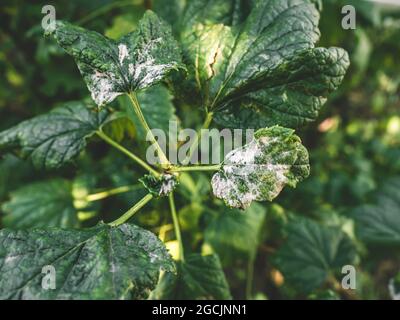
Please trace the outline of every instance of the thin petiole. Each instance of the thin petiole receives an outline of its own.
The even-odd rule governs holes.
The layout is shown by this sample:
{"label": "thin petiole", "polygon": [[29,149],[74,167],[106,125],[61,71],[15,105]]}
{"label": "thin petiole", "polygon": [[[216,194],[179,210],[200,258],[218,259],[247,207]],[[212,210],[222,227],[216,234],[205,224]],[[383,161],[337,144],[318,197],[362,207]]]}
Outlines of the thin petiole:
{"label": "thin petiole", "polygon": [[177,240],[179,244],[179,255],[178,260],[184,261],[184,251],[182,239],[181,234],[178,217],[176,210],[173,193],[172,191],[169,195],[169,201],[173,223]]}
{"label": "thin petiole", "polygon": [[97,131],[96,134],[102,139],[106,142],[120,151],[126,155],[140,165],[146,170],[148,171],[156,177],[160,177],[160,173],[158,172],[137,156],[128,150],[112,139],[105,134],[101,131]]}
{"label": "thin petiole", "polygon": [[143,187],[142,185],[135,185],[131,186],[124,186],[104,191],[93,194],[88,195],[85,199],[90,202],[101,200],[107,198],[111,196],[120,194],[132,191],[139,189]]}
{"label": "thin petiole", "polygon": [[195,166],[191,166],[175,167],[170,170],[172,172],[181,172],[200,171],[217,171],[221,168],[221,164],[217,164],[219,165],[201,166],[203,165]]}
{"label": "thin petiole", "polygon": [[168,168],[172,165],[171,164],[166,156],[164,152],[155,138],[152,131],[147,123],[143,114],[138,100],[135,93],[132,92],[128,94],[128,98],[129,97],[135,112],[140,122],[145,130],[147,137],[149,137],[151,142],[155,147],[158,155],[160,159],[161,165],[164,168]]}
{"label": "thin petiole", "polygon": [[202,138],[202,130],[204,129],[208,129],[210,126],[213,120],[213,114],[212,112],[208,112],[205,120],[201,128],[197,133],[195,139],[189,149],[188,153],[186,157],[182,162],[183,166],[189,164],[194,152],[197,149]]}
{"label": "thin petiole", "polygon": [[115,227],[120,225],[126,222],[127,221],[137,212],[149,202],[153,197],[153,195],[149,194],[148,194],[143,198],[130,209],[124,214],[113,222],[109,223],[110,226]]}
{"label": "thin petiole", "polygon": [[116,8],[119,8],[127,6],[134,6],[134,2],[133,4],[131,0],[127,0],[123,1],[118,1],[102,6],[99,8],[93,11],[79,20],[74,23],[78,25],[83,25],[92,20]]}

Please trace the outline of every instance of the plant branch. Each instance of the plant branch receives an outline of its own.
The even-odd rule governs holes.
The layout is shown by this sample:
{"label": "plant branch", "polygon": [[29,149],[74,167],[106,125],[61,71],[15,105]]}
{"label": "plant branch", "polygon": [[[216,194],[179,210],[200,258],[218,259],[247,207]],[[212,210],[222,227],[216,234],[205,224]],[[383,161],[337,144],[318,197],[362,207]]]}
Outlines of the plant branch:
{"label": "plant branch", "polygon": [[176,237],[179,244],[179,255],[178,260],[184,261],[184,251],[179,222],[176,210],[173,193],[172,191],[169,195],[169,202],[173,221]]}
{"label": "plant branch", "polygon": [[132,92],[127,95],[130,99],[135,112],[138,118],[146,132],[146,136],[150,138],[150,142],[154,145],[157,151],[158,156],[159,156],[162,168],[170,168],[171,164],[154,136],[149,126],[146,121],[141,109],[140,105],[138,101],[135,93]]}
{"label": "plant branch", "polygon": [[100,192],[93,194],[88,195],[85,199],[90,202],[101,200],[111,196],[136,190],[137,189],[142,188],[142,185],[134,185],[132,186],[123,186],[116,188]]}
{"label": "plant branch", "polygon": [[87,15],[75,22],[75,24],[79,25],[83,25],[91,20],[95,19],[96,18],[101,15],[106,14],[107,12],[112,10],[116,8],[119,8],[127,6],[134,6],[134,3],[130,0],[126,1],[119,1],[110,3],[99,8],[93,11]]}
{"label": "plant branch", "polygon": [[110,226],[115,227],[120,225],[126,222],[127,221],[137,212],[143,207],[151,200],[153,199],[153,195],[149,194],[148,194],[143,198],[130,209],[124,214],[113,222],[109,223]]}
{"label": "plant branch", "polygon": [[195,166],[197,165],[191,166],[175,167],[170,170],[172,172],[180,172],[199,171],[217,171],[221,168],[221,164],[216,164],[218,165],[208,165],[210,166],[203,165]]}
{"label": "plant branch", "polygon": [[211,112],[207,112],[206,118],[201,128],[197,133],[194,141],[190,147],[188,153],[186,157],[182,162],[183,166],[189,164],[193,155],[193,154],[198,147],[200,142],[202,138],[202,130],[204,129],[208,129],[210,126],[213,120],[213,113]]}
{"label": "plant branch", "polygon": [[246,289],[246,299],[248,300],[252,299],[253,284],[254,278],[254,266],[256,251],[255,249],[254,252],[251,253],[248,259],[247,270]]}
{"label": "plant branch", "polygon": [[110,145],[117,149],[126,155],[140,165],[146,170],[148,171],[156,177],[160,177],[160,173],[158,172],[137,156],[128,150],[112,139],[105,134],[101,131],[97,131],[96,134],[102,139]]}

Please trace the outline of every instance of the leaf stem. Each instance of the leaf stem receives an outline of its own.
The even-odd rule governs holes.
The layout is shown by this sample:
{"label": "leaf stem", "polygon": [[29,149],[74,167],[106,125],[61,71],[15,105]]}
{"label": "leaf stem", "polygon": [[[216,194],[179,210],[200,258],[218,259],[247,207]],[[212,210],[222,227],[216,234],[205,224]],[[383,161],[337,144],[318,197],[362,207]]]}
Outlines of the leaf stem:
{"label": "leaf stem", "polygon": [[110,3],[99,8],[93,11],[87,15],[75,22],[75,24],[79,25],[83,25],[91,20],[95,19],[99,16],[104,14],[111,10],[116,8],[120,8],[126,6],[134,6],[134,2],[133,4],[131,0],[125,1],[118,1]]}
{"label": "leaf stem", "polygon": [[254,275],[254,268],[255,256],[255,252],[252,252],[248,260],[247,270],[246,289],[246,300],[251,300],[252,298],[253,285]]}
{"label": "leaf stem", "polygon": [[86,200],[90,202],[92,202],[104,199],[111,196],[136,190],[142,188],[142,185],[135,185],[131,186],[123,186],[116,188],[100,192],[93,194],[87,195]]}
{"label": "leaf stem", "polygon": [[154,144],[155,147],[157,151],[158,156],[159,156],[162,168],[167,169],[171,167],[171,164],[154,136],[149,126],[146,121],[141,109],[140,105],[135,93],[132,92],[127,95],[130,99],[135,112],[138,118],[146,132],[146,136],[150,138],[151,143]]}
{"label": "leaf stem", "polygon": [[197,133],[194,141],[190,147],[188,153],[186,157],[182,162],[183,165],[186,165],[191,162],[190,161],[192,157],[194,152],[198,147],[200,140],[201,142],[202,134],[202,130],[204,129],[208,129],[210,126],[213,120],[213,113],[211,112],[207,112],[206,118],[201,128]]}
{"label": "leaf stem", "polygon": [[173,222],[174,228],[177,240],[179,244],[179,253],[178,260],[184,261],[184,251],[179,222],[176,210],[173,192],[172,191],[169,195],[169,201]]}
{"label": "leaf stem", "polygon": [[172,172],[180,172],[199,171],[217,171],[221,168],[221,164],[216,164],[218,165],[212,165],[208,166],[204,165],[185,166],[181,167],[175,167],[170,170]]}
{"label": "leaf stem", "polygon": [[120,225],[124,223],[128,220],[137,212],[149,202],[153,197],[153,195],[149,194],[148,194],[138,202],[130,209],[124,214],[113,222],[109,223],[110,226],[115,227]]}
{"label": "leaf stem", "polygon": [[105,134],[101,131],[97,131],[96,134],[102,139],[106,142],[120,151],[126,155],[140,165],[145,169],[158,178],[161,174],[158,172],[137,156],[128,150],[112,139]]}

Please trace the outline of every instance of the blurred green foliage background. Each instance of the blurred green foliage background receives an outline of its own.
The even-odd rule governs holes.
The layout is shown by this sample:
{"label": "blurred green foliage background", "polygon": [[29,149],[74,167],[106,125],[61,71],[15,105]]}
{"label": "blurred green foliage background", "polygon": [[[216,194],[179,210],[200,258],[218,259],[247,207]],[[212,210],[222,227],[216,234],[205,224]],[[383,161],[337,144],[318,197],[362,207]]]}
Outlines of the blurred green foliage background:
{"label": "blurred green foliage background", "polygon": [[[213,236],[208,225],[222,209],[221,204],[210,195],[208,175],[199,174],[193,178],[186,177],[178,202],[185,243],[189,250],[216,251],[220,254],[234,298],[279,299],[296,298],[329,299],[334,298],[391,299],[389,284],[400,280],[400,241],[375,243],[357,235],[357,222],[352,213],[361,206],[372,202],[384,185],[400,176],[400,6],[388,7],[358,0],[350,1],[328,0],[319,2],[322,7],[320,28],[322,34],[320,46],[341,46],[349,52],[352,65],[341,88],[329,100],[317,122],[298,133],[311,154],[312,176],[296,189],[288,189],[272,204],[261,204],[267,211],[265,219],[260,219],[255,227],[261,239],[233,239],[233,250],[227,250],[223,243],[213,244]],[[40,23],[43,16],[41,9],[48,1],[2,0],[0,11],[0,131],[21,121],[46,112],[65,101],[88,99],[88,91],[73,61],[52,41],[43,37]],[[144,194],[140,189],[88,204],[79,202],[83,195],[98,192],[108,188],[136,184],[141,173],[121,156],[96,139],[74,164],[55,172],[37,172],[27,163],[11,155],[0,158],[0,203],[8,203],[13,192],[31,183],[60,178],[71,182],[71,194],[75,208],[83,208],[79,216],[83,226],[93,225],[100,219],[109,220],[119,216]],[[357,249],[357,290],[351,295],[342,292],[331,283],[325,283],[311,293],[300,290],[285,278],[281,270],[274,265],[272,257],[287,237],[285,226],[292,215],[309,217],[321,225],[339,228],[353,240]],[[133,30],[146,8],[152,8],[168,20],[168,10],[179,13],[179,1],[151,1],[72,0],[68,1],[51,1],[57,11],[57,18],[77,23],[115,39]],[[143,214],[137,215],[137,222],[159,234],[173,251],[176,246],[166,203],[160,200],[148,207]],[[109,129],[114,136],[131,148],[144,148],[135,142],[135,129],[124,124]],[[351,2],[357,8],[357,30],[343,30],[341,26],[341,7]],[[176,111],[185,128],[201,122],[201,114],[197,109],[188,113],[187,107],[183,106]],[[259,241],[258,252],[246,252],[248,247],[255,247]],[[6,217],[8,205],[3,205],[1,217]],[[298,243],[298,250],[307,250],[305,243]],[[394,196],[400,199],[400,189],[394,189]],[[400,217],[400,204],[395,211]]]}

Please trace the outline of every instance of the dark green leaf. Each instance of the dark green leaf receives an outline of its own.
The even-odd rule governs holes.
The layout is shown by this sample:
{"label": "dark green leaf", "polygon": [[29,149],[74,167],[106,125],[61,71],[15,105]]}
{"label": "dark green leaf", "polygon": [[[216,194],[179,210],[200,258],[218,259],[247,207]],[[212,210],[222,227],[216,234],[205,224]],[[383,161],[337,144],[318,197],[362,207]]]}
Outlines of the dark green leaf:
{"label": "dark green leaf", "polygon": [[259,242],[260,235],[263,225],[265,219],[266,209],[258,204],[255,203],[245,211],[234,209],[226,209],[220,212],[214,212],[211,220],[204,231],[205,243],[211,246],[221,259],[225,266],[240,255],[249,258],[257,249]]}
{"label": "dark green leaf", "polygon": [[274,258],[274,262],[277,267],[283,274],[285,280],[296,287],[300,291],[307,293],[323,284],[332,274],[341,274],[342,267],[346,265],[355,263],[356,255],[355,247],[349,237],[338,228],[324,227],[313,221],[305,218],[294,218],[287,227],[288,238],[286,242],[279,250]]}
{"label": "dark green leaf", "polygon": [[128,34],[117,41],[109,39],[98,33],[62,21],[58,21],[55,29],[51,34],[57,41],[61,47],[65,49],[67,53],[73,56],[86,83],[94,101],[100,106],[111,102],[119,95],[149,87],[164,79],[170,71],[182,67],[180,52],[177,43],[172,36],[170,28],[164,23],[151,11],[147,11],[140,22],[137,30]]}
{"label": "dark green leaf", "polygon": [[177,262],[177,267],[178,271],[177,275],[164,273],[156,289],[151,296],[152,299],[173,300],[208,299],[207,300],[213,299],[224,300],[231,299],[231,295],[218,257],[215,255],[202,256],[198,254],[192,254],[185,257],[185,262]]}
{"label": "dark green leaf", "polygon": [[16,126],[0,133],[0,153],[7,151],[15,151],[23,157],[31,159],[35,167],[39,169],[51,169],[58,168],[75,158],[86,146],[86,139],[91,136],[105,124],[117,118],[118,114],[110,112],[107,108],[99,111],[95,108],[91,108],[80,102],[69,102],[47,114],[38,116],[29,120],[22,122]]}
{"label": "dark green leaf", "polygon": [[72,183],[66,180],[57,179],[42,182],[38,182],[23,187],[11,193],[11,199],[2,205],[2,210],[7,214],[3,219],[3,224],[7,227],[18,229],[22,229],[36,227],[78,227],[79,223],[72,193]]}
{"label": "dark green leaf", "polygon": [[359,238],[368,243],[375,244],[379,244],[400,245],[400,178],[393,178],[385,183],[379,191],[376,197],[376,204],[368,205],[363,205],[355,210],[353,216],[355,220],[356,232]]}
{"label": "dark green leaf", "polygon": [[[7,229],[0,230],[0,299],[132,299],[145,298],[157,283],[160,268],[169,272],[174,270],[174,265],[165,247],[154,234],[131,224],[124,224],[115,228],[103,224],[93,228],[84,230],[70,230],[56,229],[21,231],[11,231]],[[48,290],[42,288],[42,267],[52,265],[56,272],[56,289]]]}
{"label": "dark green leaf", "polygon": [[[347,53],[339,48],[314,48],[320,36],[318,28],[319,14],[311,0],[257,0],[244,23],[239,26],[231,26],[225,19],[227,10],[219,10],[210,14],[207,10],[213,2],[204,0],[190,2],[183,19],[182,41],[185,55],[193,74],[192,83],[203,98],[202,105],[215,112],[215,120],[222,125],[231,127],[258,128],[277,124],[290,127],[297,127],[315,119],[327,96],[339,86],[345,74],[349,61]],[[225,7],[240,1],[215,1]],[[207,15],[202,15],[200,9],[207,11]]]}
{"label": "dark green leaf", "polygon": [[212,178],[212,185],[214,195],[223,200],[229,207],[241,208],[243,209],[248,207],[252,201],[271,201],[278,196],[286,184],[293,187],[309,176],[310,170],[308,152],[302,144],[300,138],[294,134],[294,130],[276,126],[270,128],[262,129],[256,132],[252,141],[243,147],[231,151],[226,157],[222,167]]}

